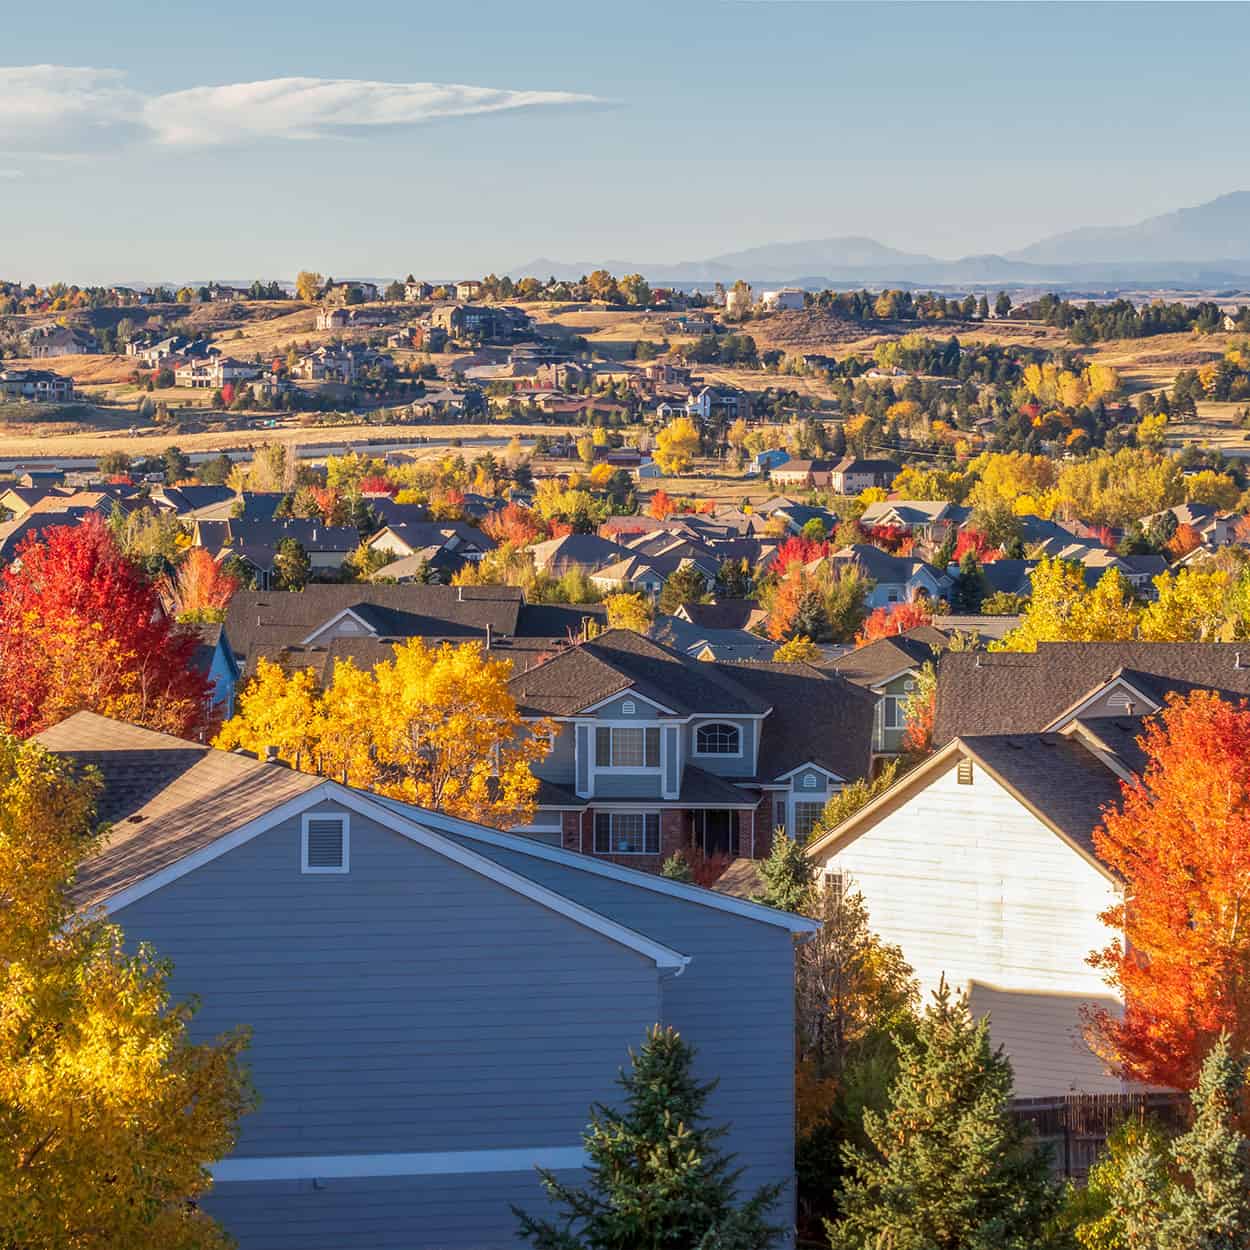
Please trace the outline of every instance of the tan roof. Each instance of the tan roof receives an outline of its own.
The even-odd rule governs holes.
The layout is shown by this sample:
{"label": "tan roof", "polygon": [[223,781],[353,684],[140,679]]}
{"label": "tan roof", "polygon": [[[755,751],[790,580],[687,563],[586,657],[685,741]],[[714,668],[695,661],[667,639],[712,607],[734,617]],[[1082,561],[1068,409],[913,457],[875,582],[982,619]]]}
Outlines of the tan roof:
{"label": "tan roof", "polygon": [[106,785],[98,809],[99,818],[112,826],[103,850],[81,867],[71,894],[82,907],[102,903],[110,897],[264,815],[280,805],[323,784],[324,779],[239,754],[223,751],[82,711],[36,736],[46,749],[100,771]]}

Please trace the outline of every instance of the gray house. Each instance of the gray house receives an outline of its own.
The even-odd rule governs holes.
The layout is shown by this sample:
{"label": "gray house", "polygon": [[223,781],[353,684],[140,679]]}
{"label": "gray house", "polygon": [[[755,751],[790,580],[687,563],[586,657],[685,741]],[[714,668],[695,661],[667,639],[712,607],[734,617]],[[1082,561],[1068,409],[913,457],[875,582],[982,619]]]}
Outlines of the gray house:
{"label": "gray house", "polygon": [[112,836],[75,882],[77,902],[106,909],[134,942],[148,941],[173,962],[172,992],[202,1000],[193,1029],[202,1038],[245,1023],[254,1033],[247,1058],[262,1104],[244,1121],[235,1153],[212,1167],[216,1185],[205,1203],[246,1250],[373,1250],[501,1250],[518,1246],[510,1203],[543,1209],[535,1164],[575,1181],[584,1163],[580,1136],[591,1102],[615,1098],[614,1078],[648,1025],[670,1023],[697,1047],[700,1076],[720,1078],[709,1113],[732,1126],[727,1144],[745,1168],[743,1187],[793,1175],[793,941],[816,926],[801,918],[345,788],[329,780],[83,713],[40,735],[46,748],[101,770],[106,784],[99,815],[112,823]]}

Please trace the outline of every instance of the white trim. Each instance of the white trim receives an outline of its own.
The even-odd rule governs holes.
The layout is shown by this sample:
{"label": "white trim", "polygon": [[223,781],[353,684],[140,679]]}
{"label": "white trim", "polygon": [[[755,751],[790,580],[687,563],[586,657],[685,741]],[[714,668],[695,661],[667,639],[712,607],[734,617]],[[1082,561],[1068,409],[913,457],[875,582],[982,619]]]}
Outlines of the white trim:
{"label": "white trim", "polygon": [[614,693],[592,704],[588,704],[577,711],[574,716],[583,716],[600,708],[618,699],[627,698],[640,699],[660,711],[673,715],[677,715],[674,709],[666,706],[634,689],[632,685],[627,685]]}
{"label": "white trim", "polygon": [[[615,880],[636,888],[644,889],[803,934],[819,931],[820,924],[807,918],[679,882],[596,858],[584,853],[548,846],[441,813],[412,807],[397,800],[379,796],[373,801],[392,810],[403,809],[417,812],[421,821],[433,827],[505,849],[518,851],[580,871]],[[656,801],[639,798],[640,803]]]}
{"label": "white trim", "polygon": [[[1091,705],[1118,688],[1124,689],[1142,701],[1144,712],[1153,713],[1158,711],[1160,706],[1156,701],[1136,688],[1126,679],[1119,673],[1106,680],[1085,697],[1061,713],[1039,732],[1059,732],[1070,722],[1076,719]],[[1109,717],[1123,716],[1127,713],[1108,713]]]}
{"label": "white trim", "polygon": [[371,796],[328,782],[328,789],[335,799],[361,814],[378,820],[397,833],[508,888],[587,929],[598,933],[651,959],[660,969],[681,972],[690,963],[690,957],[614,921],[523,876],[415,821]]}
{"label": "white trim", "polygon": [[[341,610],[328,620],[319,625],[310,635],[300,641],[299,646],[309,645],[319,638],[345,617],[350,617],[362,627],[366,635],[374,638],[378,637],[376,629],[349,607]],[[361,636],[353,634],[343,636]]]}
{"label": "white trim", "polygon": [[845,779],[839,775],[811,761],[807,761],[784,773],[777,776],[776,781],[780,782],[785,781],[802,771],[811,769],[821,773],[831,780],[845,784]]}
{"label": "white trim", "polygon": [[[345,812],[304,812],[301,822],[301,858],[300,869],[302,875],[344,875],[350,872],[350,815]],[[308,864],[308,850],[309,827],[312,820],[336,820],[340,823],[342,832],[342,863],[336,867],[313,867]]]}
{"label": "white trim", "polygon": [[521,895],[579,925],[651,959],[660,970],[681,973],[691,958],[534,882],[408,818],[403,809],[327,780],[248,824],[179,859],[165,869],[110,897],[102,906],[109,915],[194,871],[318,803],[333,803],[380,822],[388,829]]}
{"label": "white trim", "polygon": [[324,801],[328,783],[322,783],[272,809],[264,815],[209,843],[108,897],[102,904],[105,913],[112,915],[249,841],[268,829],[298,814],[313,803]]}
{"label": "white trim", "polygon": [[581,1168],[589,1161],[582,1146],[556,1147],[533,1147],[457,1151],[338,1155],[231,1157],[210,1165],[209,1170],[216,1183],[334,1179],[514,1172],[528,1172],[537,1166],[556,1171]]}
{"label": "white trim", "polygon": [[[713,719],[691,724],[691,730],[693,738],[693,746],[690,754],[692,758],[723,759],[743,759],[743,727],[730,721]],[[722,726],[734,729],[737,735],[738,748],[736,752],[706,752],[698,750],[698,736],[701,730]]]}

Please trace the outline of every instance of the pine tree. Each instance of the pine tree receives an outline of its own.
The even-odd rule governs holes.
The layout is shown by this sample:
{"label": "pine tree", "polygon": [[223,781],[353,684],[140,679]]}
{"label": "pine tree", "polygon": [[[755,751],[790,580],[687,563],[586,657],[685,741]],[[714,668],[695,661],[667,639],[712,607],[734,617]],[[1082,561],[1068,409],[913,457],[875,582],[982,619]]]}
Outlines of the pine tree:
{"label": "pine tree", "polygon": [[968,550],[964,554],[960,562],[958,574],[954,582],[951,597],[951,611],[957,614],[968,615],[979,614],[981,606],[989,591],[989,587],[975,552]]}
{"label": "pine tree", "polygon": [[1192,1099],[1195,1120],[1189,1130],[1174,1142],[1171,1151],[1174,1168],[1187,1183],[1175,1184],[1158,1240],[1160,1250],[1243,1250],[1250,1245],[1250,1144],[1236,1125],[1243,1106],[1247,1058],[1233,1055],[1227,1035],[1221,1035],[1204,1061]]}
{"label": "pine tree", "polygon": [[915,1042],[900,1040],[899,1072],[885,1113],[864,1112],[864,1130],[874,1149],[845,1148],[845,1158],[852,1174],[845,1183],[841,1220],[825,1222],[833,1250],[862,1250],[867,1246],[911,1250],[1032,1250],[1045,1241],[1044,1228],[1057,1208],[1057,1194],[1050,1184],[1048,1158],[1033,1147],[1024,1129],[1008,1113],[1014,1083],[1009,1060],[990,1046],[987,1020],[973,1021],[965,997],[954,998],[943,982],[922,1017]]}
{"label": "pine tree", "polygon": [[728,1129],[705,1126],[703,1111],[715,1082],[699,1083],[692,1074],[693,1051],[672,1028],[654,1027],[637,1053],[631,1052],[632,1071],[623,1071],[617,1080],[624,1092],[623,1110],[596,1105],[583,1140],[590,1160],[588,1187],[577,1190],[539,1168],[543,1188],[562,1213],[560,1224],[533,1218],[514,1206],[521,1236],[540,1250],[765,1250],[779,1243],[783,1230],[765,1219],[783,1191],[781,1184],[764,1186],[742,1204],[736,1200],[740,1169],[715,1145]]}
{"label": "pine tree", "polygon": [[307,582],[311,573],[311,563],[304,547],[296,539],[287,537],[279,541],[273,561],[274,571],[282,588],[289,590],[301,590]]}
{"label": "pine tree", "polygon": [[759,871],[764,883],[764,892],[755,900],[781,910],[798,913],[804,911],[812,902],[815,865],[805,854],[802,843],[787,836],[783,830],[777,829],[774,834],[769,856],[760,863]]}

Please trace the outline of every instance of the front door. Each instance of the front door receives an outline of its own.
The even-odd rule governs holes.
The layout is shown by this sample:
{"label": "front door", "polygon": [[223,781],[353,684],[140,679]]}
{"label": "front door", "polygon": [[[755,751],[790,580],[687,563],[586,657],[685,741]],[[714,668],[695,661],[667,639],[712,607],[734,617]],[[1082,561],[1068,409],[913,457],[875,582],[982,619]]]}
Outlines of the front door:
{"label": "front door", "polygon": [[737,852],[737,812],[733,810],[704,810],[702,814],[703,837],[702,842],[704,854],[708,856],[735,856]]}

